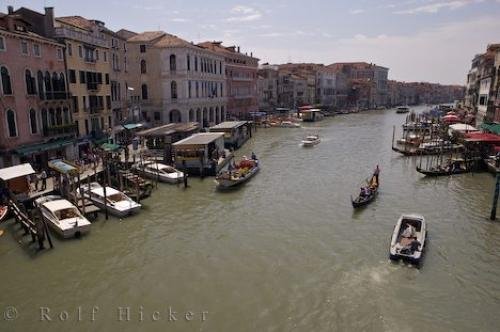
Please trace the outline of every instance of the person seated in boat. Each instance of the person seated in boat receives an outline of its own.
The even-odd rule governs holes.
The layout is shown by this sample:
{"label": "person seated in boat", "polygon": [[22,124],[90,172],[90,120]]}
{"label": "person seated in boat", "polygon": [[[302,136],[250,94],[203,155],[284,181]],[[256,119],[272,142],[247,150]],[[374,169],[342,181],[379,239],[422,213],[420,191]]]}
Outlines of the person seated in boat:
{"label": "person seated in boat", "polygon": [[410,224],[407,224],[407,226],[404,230],[402,234],[402,237],[409,238],[411,238],[415,236],[415,227]]}
{"label": "person seated in boat", "polygon": [[412,254],[416,251],[420,250],[421,243],[416,238],[410,243],[409,248],[411,254]]}
{"label": "person seated in boat", "polygon": [[252,152],[251,157],[252,160],[257,160],[257,157],[254,152]]}
{"label": "person seated in boat", "polygon": [[364,187],[362,187],[360,188],[360,192],[359,196],[363,198],[366,196],[366,192]]}

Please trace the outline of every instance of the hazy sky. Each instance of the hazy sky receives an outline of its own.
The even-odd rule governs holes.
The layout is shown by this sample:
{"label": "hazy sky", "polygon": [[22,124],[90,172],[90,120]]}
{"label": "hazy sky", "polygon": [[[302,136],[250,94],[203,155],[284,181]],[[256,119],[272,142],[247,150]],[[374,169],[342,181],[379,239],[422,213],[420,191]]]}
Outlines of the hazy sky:
{"label": "hazy sky", "polygon": [[44,6],[54,6],[56,16],[79,15],[104,21],[109,28],[117,30],[123,27],[133,31],[164,30],[190,41],[223,40],[225,45],[241,45],[241,51],[252,52],[264,63],[305,62],[330,63],[342,61],[362,61],[373,62],[390,68],[389,78],[400,80],[463,84],[473,56],[484,51],[488,43],[500,43],[500,0],[256,0],[247,2],[222,0],[85,0],[81,1],[61,0],[7,0],[0,3],[16,7],[25,6],[42,12]]}

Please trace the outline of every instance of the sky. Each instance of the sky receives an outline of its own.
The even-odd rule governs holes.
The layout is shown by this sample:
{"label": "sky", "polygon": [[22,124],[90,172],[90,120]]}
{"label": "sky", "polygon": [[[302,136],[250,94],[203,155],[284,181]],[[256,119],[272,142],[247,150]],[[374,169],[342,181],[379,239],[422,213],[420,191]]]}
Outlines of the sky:
{"label": "sky", "polygon": [[0,11],[7,12],[6,6],[11,5],[17,8],[23,6],[42,12],[45,6],[54,6],[56,16],[80,15],[90,19],[98,19],[105,22],[107,27],[113,30],[124,28],[137,32],[156,30],[163,30],[189,41],[198,42],[210,40],[223,41],[225,46],[240,45],[242,52],[251,52],[264,63],[309,62],[329,64],[336,62],[366,61],[390,68],[389,78],[402,81],[422,81],[446,84],[464,84],[474,54],[483,53],[489,43],[500,43],[500,0],[254,0],[246,1],[212,0],[89,0],[82,1],[64,0],[0,0]]}

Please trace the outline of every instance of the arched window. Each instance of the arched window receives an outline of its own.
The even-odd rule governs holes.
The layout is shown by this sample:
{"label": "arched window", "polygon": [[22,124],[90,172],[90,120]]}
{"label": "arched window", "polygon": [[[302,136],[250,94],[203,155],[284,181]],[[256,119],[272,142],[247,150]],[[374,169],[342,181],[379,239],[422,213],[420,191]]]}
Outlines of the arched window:
{"label": "arched window", "polygon": [[178,95],[177,97],[177,83],[174,81],[172,81],[171,84],[171,98],[173,99],[177,99]]}
{"label": "arched window", "polygon": [[57,126],[61,126],[62,124],[62,109],[58,107],[56,110],[56,124]]}
{"label": "arched window", "polygon": [[48,125],[48,117],[47,110],[44,108],[41,113],[42,113],[42,129],[45,133],[47,131]]}
{"label": "arched window", "polygon": [[191,109],[189,111],[189,122],[194,122],[194,111],[195,110]]}
{"label": "arched window", "polygon": [[38,130],[37,121],[36,112],[34,109],[30,109],[29,114],[30,123],[31,133],[33,134],[37,134]]}
{"label": "arched window", "polygon": [[50,108],[52,109],[49,109],[49,125],[50,127],[55,126],[56,121],[55,118],[55,113],[54,109]]}
{"label": "arched window", "polygon": [[146,61],[145,60],[141,60],[140,66],[141,70],[141,73],[144,74],[147,72],[146,63]]}
{"label": "arched window", "polygon": [[194,70],[197,71],[198,71],[198,58],[199,57],[195,56],[194,61],[194,68],[195,66]]}
{"label": "arched window", "polygon": [[12,89],[10,77],[9,73],[6,67],[1,67],[0,69],[0,73],[2,86],[2,90],[4,95],[11,95],[12,93]]}
{"label": "arched window", "polygon": [[30,95],[36,95],[36,89],[35,78],[33,77],[32,76],[31,72],[28,68],[25,72],[25,79],[27,94]]}
{"label": "arched window", "polygon": [[52,91],[52,88],[50,74],[49,72],[45,72],[45,78],[44,76],[45,84],[45,92],[47,93]]}
{"label": "arched window", "polygon": [[60,73],[59,77],[60,85],[60,91],[61,91],[65,92],[66,90],[65,77],[63,73]]}
{"label": "arched window", "polygon": [[197,99],[199,96],[199,84],[197,80],[195,84],[196,95]]}
{"label": "arched window", "polygon": [[191,93],[192,88],[192,84],[191,81],[188,81],[188,98],[191,98],[192,96],[192,91]]}
{"label": "arched window", "polygon": [[187,58],[187,70],[190,71],[190,66],[191,68],[190,61],[190,56],[188,53]]}
{"label": "arched window", "polygon": [[175,71],[176,69],[176,58],[175,54],[171,54],[170,57],[170,69],[171,71]]}
{"label": "arched window", "polygon": [[64,124],[67,125],[65,124],[70,124],[70,121],[69,112],[68,108],[64,107],[66,108],[63,108],[63,114]]}
{"label": "arched window", "polygon": [[14,111],[9,109],[8,111],[7,109],[6,116],[7,120],[8,130],[9,137],[16,137],[18,133],[17,132],[17,128],[16,119]]}
{"label": "arched window", "polygon": [[39,97],[42,99],[44,99],[44,80],[43,73],[40,71],[37,72],[37,77],[38,89]]}
{"label": "arched window", "polygon": [[60,91],[60,87],[59,78],[57,74],[57,73],[54,72],[52,76],[52,85],[53,91]]}
{"label": "arched window", "polygon": [[142,94],[142,98],[143,100],[147,100],[148,98],[148,89],[146,84],[142,84],[141,89]]}

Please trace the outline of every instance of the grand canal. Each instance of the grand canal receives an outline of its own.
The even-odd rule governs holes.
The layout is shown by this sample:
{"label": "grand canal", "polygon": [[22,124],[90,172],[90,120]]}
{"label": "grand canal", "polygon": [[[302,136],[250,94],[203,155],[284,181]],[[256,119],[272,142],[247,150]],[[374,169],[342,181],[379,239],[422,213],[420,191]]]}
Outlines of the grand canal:
{"label": "grand canal", "polygon": [[[139,215],[121,221],[113,218],[94,222],[90,235],[79,240],[55,241],[55,249],[36,254],[18,243],[10,221],[1,225],[5,232],[0,238],[0,310],[16,310],[17,316],[0,316],[0,331],[136,331],[140,329],[155,331],[368,331],[494,331],[500,326],[500,223],[488,221],[495,179],[489,174],[471,174],[428,180],[415,171],[416,159],[402,157],[391,151],[392,126],[403,123],[404,117],[389,110],[335,117],[297,129],[260,129],[238,154],[249,154],[252,150],[260,157],[263,169],[253,180],[239,190],[226,193],[215,192],[213,178],[191,178],[189,189],[160,184]],[[393,226],[403,211],[424,214],[428,222],[429,244],[421,270],[388,261],[388,248]],[[349,196],[355,194],[377,163],[382,168],[379,199],[363,210],[353,212]],[[323,143],[311,149],[303,149],[298,143],[308,133],[319,133]],[[41,310],[49,310],[50,321],[41,321]],[[92,309],[98,306],[92,322]]]}

